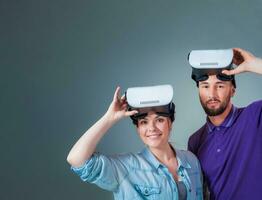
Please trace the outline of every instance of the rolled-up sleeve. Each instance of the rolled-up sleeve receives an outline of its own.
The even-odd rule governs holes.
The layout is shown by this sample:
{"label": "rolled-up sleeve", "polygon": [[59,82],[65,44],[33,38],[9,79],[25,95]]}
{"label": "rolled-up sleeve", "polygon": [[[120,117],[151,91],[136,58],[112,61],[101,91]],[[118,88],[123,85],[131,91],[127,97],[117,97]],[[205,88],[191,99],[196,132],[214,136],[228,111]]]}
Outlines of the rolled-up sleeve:
{"label": "rolled-up sleeve", "polygon": [[106,190],[113,191],[117,189],[119,184],[117,166],[117,161],[107,156],[96,153],[95,155],[94,153],[90,159],[86,161],[84,165],[80,167],[71,167],[72,171],[74,171],[83,181],[95,184],[102,188]]}

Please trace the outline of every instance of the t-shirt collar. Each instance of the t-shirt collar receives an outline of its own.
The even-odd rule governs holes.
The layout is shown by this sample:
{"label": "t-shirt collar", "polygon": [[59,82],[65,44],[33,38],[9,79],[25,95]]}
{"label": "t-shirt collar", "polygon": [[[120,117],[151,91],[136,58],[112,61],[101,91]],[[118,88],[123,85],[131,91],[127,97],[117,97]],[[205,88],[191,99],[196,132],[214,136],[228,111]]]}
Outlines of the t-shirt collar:
{"label": "t-shirt collar", "polygon": [[208,117],[207,118],[207,127],[208,133],[212,132],[217,127],[224,127],[226,128],[231,127],[232,124],[236,116],[236,113],[237,109],[233,104],[231,109],[230,112],[226,118],[222,123],[221,125],[217,126],[216,126],[210,121]]}

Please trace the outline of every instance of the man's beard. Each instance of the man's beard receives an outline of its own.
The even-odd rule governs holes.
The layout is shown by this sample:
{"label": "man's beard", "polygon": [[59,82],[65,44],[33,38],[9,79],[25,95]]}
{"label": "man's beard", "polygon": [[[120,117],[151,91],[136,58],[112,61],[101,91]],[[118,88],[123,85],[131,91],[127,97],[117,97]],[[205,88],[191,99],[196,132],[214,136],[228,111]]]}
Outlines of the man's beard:
{"label": "man's beard", "polygon": [[[230,96],[226,98],[225,101],[221,102],[221,101],[215,98],[209,99],[208,101],[204,102],[203,101],[200,96],[200,101],[203,108],[205,112],[208,116],[216,116],[222,114],[226,109],[228,105],[230,100]],[[208,108],[207,104],[211,101],[216,101],[221,103],[219,107],[215,109],[209,108]]]}

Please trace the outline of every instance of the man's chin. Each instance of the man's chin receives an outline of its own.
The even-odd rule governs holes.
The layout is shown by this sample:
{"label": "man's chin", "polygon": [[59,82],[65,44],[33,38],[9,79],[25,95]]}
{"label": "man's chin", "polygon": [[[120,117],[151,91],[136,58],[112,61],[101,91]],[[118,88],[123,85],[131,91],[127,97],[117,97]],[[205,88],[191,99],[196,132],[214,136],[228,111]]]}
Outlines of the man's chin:
{"label": "man's chin", "polygon": [[213,117],[211,116],[215,116],[219,115],[219,113],[215,111],[209,111],[205,113],[208,114],[206,115]]}
{"label": "man's chin", "polygon": [[208,116],[216,116],[221,115],[225,111],[229,104],[230,100],[230,96],[224,101],[208,101],[204,103],[201,99],[200,97],[200,100],[201,104],[205,112]]}
{"label": "man's chin", "polygon": [[205,107],[204,109],[205,113],[209,116],[217,116],[223,113],[224,111],[224,110],[220,108],[216,109],[212,109]]}

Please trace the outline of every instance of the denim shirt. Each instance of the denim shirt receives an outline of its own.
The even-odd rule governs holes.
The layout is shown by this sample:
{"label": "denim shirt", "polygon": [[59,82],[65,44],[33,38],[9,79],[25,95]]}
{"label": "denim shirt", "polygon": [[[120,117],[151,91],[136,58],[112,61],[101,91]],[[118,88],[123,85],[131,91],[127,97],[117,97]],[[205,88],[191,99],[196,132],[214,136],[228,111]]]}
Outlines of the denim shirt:
{"label": "denim shirt", "polygon": [[[142,199],[157,200],[178,200],[178,191],[176,183],[172,175],[168,170],[168,168],[158,161],[148,148],[145,148],[142,152],[135,154],[130,153],[126,154],[111,156],[107,156],[96,153],[82,166],[77,168],[71,167],[74,172],[79,175],[83,181],[95,184],[100,187],[106,190],[112,191],[116,200],[138,200]],[[202,177],[200,165],[196,157],[188,151],[179,150],[175,149],[178,162],[178,168],[177,172],[187,189],[187,200],[199,200],[203,199],[202,188]]]}

